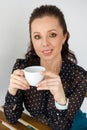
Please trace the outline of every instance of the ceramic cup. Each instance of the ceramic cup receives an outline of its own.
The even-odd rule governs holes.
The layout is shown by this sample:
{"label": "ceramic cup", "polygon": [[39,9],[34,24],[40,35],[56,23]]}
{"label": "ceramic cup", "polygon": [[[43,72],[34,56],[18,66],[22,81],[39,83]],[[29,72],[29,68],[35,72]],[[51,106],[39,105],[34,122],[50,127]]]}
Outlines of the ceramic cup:
{"label": "ceramic cup", "polygon": [[42,80],[43,80],[44,77],[41,73],[41,71],[45,71],[45,68],[41,66],[31,66],[26,68],[23,70],[23,71],[26,79],[29,83],[31,86],[35,86]]}

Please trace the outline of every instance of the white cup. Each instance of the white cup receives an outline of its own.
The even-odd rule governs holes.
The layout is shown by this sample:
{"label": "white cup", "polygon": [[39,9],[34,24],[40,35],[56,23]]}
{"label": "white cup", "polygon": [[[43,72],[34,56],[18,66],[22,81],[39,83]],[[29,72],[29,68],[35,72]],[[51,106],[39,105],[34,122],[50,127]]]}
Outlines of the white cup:
{"label": "white cup", "polygon": [[44,77],[41,73],[41,71],[45,71],[45,68],[41,66],[31,66],[26,68],[23,70],[23,71],[26,79],[29,83],[31,86],[35,86],[42,80],[43,80]]}

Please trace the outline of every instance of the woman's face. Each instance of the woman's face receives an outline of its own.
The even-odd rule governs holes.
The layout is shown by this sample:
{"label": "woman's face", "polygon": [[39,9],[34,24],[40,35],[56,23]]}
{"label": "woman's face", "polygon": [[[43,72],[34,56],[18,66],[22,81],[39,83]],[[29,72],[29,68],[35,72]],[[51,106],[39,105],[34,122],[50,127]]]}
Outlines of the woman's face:
{"label": "woman's face", "polygon": [[59,22],[58,19],[52,16],[45,16],[41,18],[37,18],[32,22],[31,27],[31,38],[33,45],[34,49],[36,53],[40,58],[42,60],[52,60],[60,57],[61,55],[62,46],[66,39],[66,35],[63,34],[63,30],[62,27],[61,27]]}

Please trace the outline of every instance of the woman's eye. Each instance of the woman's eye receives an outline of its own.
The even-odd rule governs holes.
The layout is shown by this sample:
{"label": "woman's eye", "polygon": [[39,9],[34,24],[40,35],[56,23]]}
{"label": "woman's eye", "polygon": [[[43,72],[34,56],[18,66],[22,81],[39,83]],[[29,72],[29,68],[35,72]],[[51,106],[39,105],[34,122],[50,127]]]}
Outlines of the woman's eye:
{"label": "woman's eye", "polygon": [[35,35],[34,37],[36,40],[40,39],[40,36],[39,35]]}
{"label": "woman's eye", "polygon": [[52,38],[57,36],[57,34],[56,33],[52,33],[48,36],[52,37]]}

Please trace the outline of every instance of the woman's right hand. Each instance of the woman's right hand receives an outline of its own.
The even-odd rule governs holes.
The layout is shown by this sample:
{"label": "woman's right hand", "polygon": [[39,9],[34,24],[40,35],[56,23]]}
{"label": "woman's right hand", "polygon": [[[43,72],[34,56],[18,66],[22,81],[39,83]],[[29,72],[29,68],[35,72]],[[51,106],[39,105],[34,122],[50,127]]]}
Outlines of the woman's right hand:
{"label": "woman's right hand", "polygon": [[15,95],[16,95],[16,94],[18,90],[18,89],[25,90],[29,89],[30,87],[30,86],[26,79],[25,80],[24,72],[22,70],[18,69],[14,71],[11,75],[10,82],[8,90],[10,94]]}

